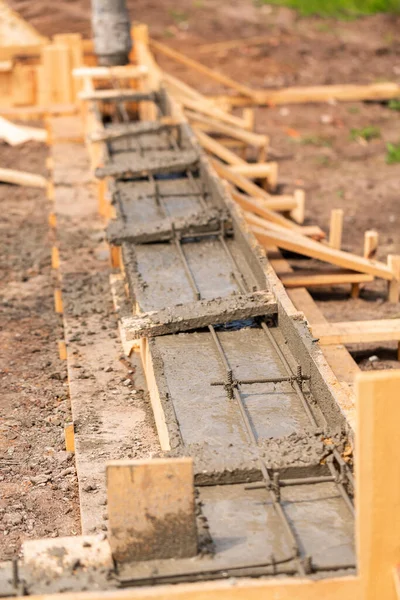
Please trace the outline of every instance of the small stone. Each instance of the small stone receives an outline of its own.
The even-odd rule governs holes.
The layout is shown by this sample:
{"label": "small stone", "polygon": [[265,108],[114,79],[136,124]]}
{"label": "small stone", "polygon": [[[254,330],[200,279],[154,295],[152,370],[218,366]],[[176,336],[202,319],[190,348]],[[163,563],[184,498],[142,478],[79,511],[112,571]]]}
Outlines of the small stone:
{"label": "small stone", "polygon": [[375,355],[373,355],[368,358],[369,362],[373,363],[379,361],[379,357]]}

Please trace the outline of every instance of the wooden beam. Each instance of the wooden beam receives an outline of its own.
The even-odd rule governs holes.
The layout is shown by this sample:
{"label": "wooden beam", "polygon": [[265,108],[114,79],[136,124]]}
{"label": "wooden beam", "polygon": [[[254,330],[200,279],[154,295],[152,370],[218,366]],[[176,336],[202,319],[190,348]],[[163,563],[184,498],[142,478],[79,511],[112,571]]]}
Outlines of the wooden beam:
{"label": "wooden beam", "polygon": [[[227,181],[245,192],[254,198],[256,198],[264,203],[267,208],[278,211],[287,212],[292,211],[298,208],[298,202],[295,196],[286,195],[278,196],[271,195],[251,181],[217,160],[211,158],[211,162],[218,175]],[[301,194],[301,198],[303,198],[303,194]]]}
{"label": "wooden beam", "polygon": [[124,460],[109,462],[106,467],[109,526],[109,540],[113,556],[118,562],[189,557],[197,554],[197,539],[194,492],[193,458],[157,458],[146,460]]}
{"label": "wooden beam", "polygon": [[98,101],[121,102],[155,101],[157,96],[153,93],[139,92],[129,88],[125,89],[108,89],[88,91],[81,91],[78,96],[80,100],[87,101]]}
{"label": "wooden beam", "polygon": [[191,110],[185,110],[185,113],[189,121],[204,125],[209,132],[218,133],[228,136],[241,141],[257,148],[263,148],[267,146],[269,142],[268,136],[255,133],[236,126],[231,126],[212,118]]}
{"label": "wooden beam", "polygon": [[247,86],[239,83],[233,80],[229,77],[209,68],[197,61],[189,58],[183,54],[173,49],[162,43],[150,40],[150,44],[151,48],[188,67],[193,70],[201,73],[211,79],[242,94],[251,98],[256,98],[255,94],[253,90]]}
{"label": "wooden beam", "polygon": [[391,280],[389,284],[388,295],[388,302],[395,303],[399,302],[400,290],[400,256],[396,255],[388,255],[388,267],[391,271],[393,275],[392,282]]}
{"label": "wooden beam", "polygon": [[108,67],[104,66],[88,67],[85,66],[74,68],[72,73],[74,78],[81,79],[90,78],[94,80],[99,79],[116,79],[120,80],[127,79],[136,79],[144,76],[148,74],[148,68],[143,65],[126,65],[124,66],[120,66]]}
{"label": "wooden beam", "polygon": [[336,265],[344,268],[370,274],[391,281],[394,277],[392,269],[380,262],[366,259],[357,255],[334,249],[294,233],[287,234],[282,232],[267,232],[258,227],[253,230],[260,243],[269,246],[275,245],[280,248]]}
{"label": "wooden beam", "polygon": [[231,168],[234,172],[250,179],[267,179],[269,189],[275,190],[278,182],[278,166],[277,162],[271,162],[255,163],[253,164],[244,162],[233,164]]}
{"label": "wooden beam", "polygon": [[[280,231],[287,232],[287,228],[281,225],[267,220],[259,217],[251,212],[244,211],[244,215],[247,223],[248,223],[252,226],[256,226],[274,231]],[[295,230],[300,234],[311,238],[320,240],[324,238],[325,236],[324,232],[317,226],[300,226]]]}
{"label": "wooden beam", "polygon": [[47,188],[47,179],[43,176],[27,172],[14,170],[12,169],[0,168],[0,182],[30,187]]}
{"label": "wooden beam", "polygon": [[[282,577],[278,579],[259,579],[241,578],[225,581],[212,581],[187,584],[151,586],[121,590],[116,590],[84,592],[65,592],[61,594],[51,594],[44,596],[32,596],[32,600],[195,600],[338,600],[360,600],[360,580],[356,577],[338,577],[319,580],[291,578]],[[20,596],[16,600],[26,600],[26,596]]]}
{"label": "wooden beam", "polygon": [[238,165],[240,166],[247,165],[246,161],[214,139],[196,127],[193,127],[193,129],[199,142],[204,149],[213,154],[230,165]]}
{"label": "wooden beam", "polygon": [[373,230],[367,230],[364,235],[364,250],[363,254],[365,258],[371,259],[375,257],[377,251],[379,239],[379,235],[377,231]]}
{"label": "wooden beam", "polygon": [[41,56],[43,69],[40,81],[39,91],[41,103],[46,104],[65,104],[73,102],[73,92],[71,74],[71,60],[69,48],[66,44],[50,44],[43,47]]}
{"label": "wooden beam", "polygon": [[392,341],[400,341],[400,319],[383,319],[379,320],[355,321],[320,324],[312,326],[312,332],[315,337],[319,338],[320,344],[324,345],[377,342]]}
{"label": "wooden beam", "polygon": [[371,275],[365,274],[343,269],[344,270],[337,269],[333,271],[315,272],[297,270],[292,273],[277,273],[286,288],[291,289],[305,287],[334,286],[334,285],[367,283],[373,281],[374,277]]}
{"label": "wooden beam", "polygon": [[356,470],[356,525],[359,572],[361,580],[360,598],[364,600],[374,600],[381,598],[387,600],[396,600],[396,593],[393,578],[393,570],[400,561],[400,521],[399,517],[400,491],[399,463],[400,459],[398,425],[400,421],[400,404],[399,400],[400,380],[400,371],[363,372],[356,378],[357,402]]}
{"label": "wooden beam", "polygon": [[387,82],[363,85],[344,84],[320,86],[312,86],[285,88],[274,90],[254,90],[256,93],[256,101],[250,102],[248,97],[223,95],[215,96],[210,96],[210,100],[217,102],[218,100],[222,101],[231,107],[241,107],[253,105],[270,105],[316,103],[323,103],[334,100],[339,101],[347,101],[388,100],[400,97],[400,86],[396,83]]}
{"label": "wooden beam", "polygon": [[333,209],[331,212],[330,224],[329,243],[330,247],[340,250],[342,241],[343,222],[343,218],[344,212],[342,209]]}
{"label": "wooden beam", "polygon": [[204,114],[212,118],[228,124],[234,127],[238,127],[247,130],[248,128],[248,122],[229,113],[224,111],[216,106],[213,105],[208,102],[204,102],[201,100],[196,100],[189,98],[183,97],[178,100],[185,108],[195,112]]}
{"label": "wooden beam", "polygon": [[[243,194],[236,190],[233,186],[229,186],[232,197],[239,205],[243,209],[253,213],[269,221],[291,230],[300,232],[301,228],[295,223],[276,212],[271,208],[268,200],[256,198]],[[273,207],[275,205],[271,203]]]}

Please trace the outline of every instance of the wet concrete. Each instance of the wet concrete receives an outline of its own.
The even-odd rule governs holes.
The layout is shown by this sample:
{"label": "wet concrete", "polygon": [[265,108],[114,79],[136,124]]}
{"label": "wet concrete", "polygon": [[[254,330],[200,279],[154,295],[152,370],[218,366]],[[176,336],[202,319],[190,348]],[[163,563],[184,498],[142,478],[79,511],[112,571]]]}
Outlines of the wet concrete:
{"label": "wet concrete", "polygon": [[259,316],[272,315],[277,314],[277,305],[272,294],[265,292],[255,292],[250,294],[232,296],[225,299],[218,298],[177,305],[160,310],[137,315],[123,319],[123,325],[126,332],[126,340],[133,340],[142,337],[152,337],[203,328],[209,325],[232,322]]}
{"label": "wet concrete", "polygon": [[[159,181],[117,182],[113,198],[119,223],[124,226],[159,226],[160,219],[184,218],[213,213],[211,207],[229,211],[234,235],[187,239],[179,248],[177,241],[142,244],[122,242],[123,268],[138,312],[164,311],[169,324],[179,312],[179,305],[221,298],[234,304],[240,293],[272,289],[276,295],[278,313],[275,325],[266,331],[255,322],[240,322],[233,328],[202,329],[206,322],[199,322],[197,331],[153,338],[146,341],[146,361],[153,384],[151,397],[162,444],[169,456],[192,456],[201,507],[214,547],[213,568],[269,561],[272,553],[283,571],[299,572],[298,561],[294,560],[292,543],[288,542],[284,522],[275,509],[272,499],[279,502],[302,557],[312,556],[312,564],[319,569],[354,565],[353,516],[335,483],[322,483],[284,487],[277,497],[266,490],[245,489],[244,483],[265,479],[265,468],[271,478],[277,470],[280,477],[307,477],[331,474],[325,464],[327,456],[344,448],[343,417],[335,407],[334,395],[320,368],[319,349],[315,348],[303,316],[295,311],[285,293],[268,274],[268,264],[261,250],[199,151],[190,131],[183,128],[181,143],[200,157],[194,177],[202,180],[201,188],[184,173],[175,175],[173,179],[159,179],[157,172],[163,173],[161,161],[173,151],[174,143],[167,135],[144,135],[140,143],[122,140],[112,143],[110,168],[120,164],[118,174],[127,175],[121,165],[139,163],[143,154]],[[158,573],[176,573],[178,565],[163,561],[142,564],[133,577],[150,576],[155,565]],[[299,370],[307,378],[302,385],[304,398],[292,381],[246,383],[245,380],[283,379]],[[204,569],[210,557],[190,562],[179,560],[179,573]],[[233,380],[244,380],[231,398],[226,389],[230,371]],[[206,193],[201,202],[198,195],[200,188]]]}
{"label": "wet concrete", "polygon": [[102,179],[106,177],[134,178],[138,178],[154,174],[184,173],[188,169],[195,170],[199,158],[196,151],[188,150],[182,151],[160,150],[156,149],[146,155],[125,153],[109,161],[106,166],[97,168],[95,174],[98,179]]}

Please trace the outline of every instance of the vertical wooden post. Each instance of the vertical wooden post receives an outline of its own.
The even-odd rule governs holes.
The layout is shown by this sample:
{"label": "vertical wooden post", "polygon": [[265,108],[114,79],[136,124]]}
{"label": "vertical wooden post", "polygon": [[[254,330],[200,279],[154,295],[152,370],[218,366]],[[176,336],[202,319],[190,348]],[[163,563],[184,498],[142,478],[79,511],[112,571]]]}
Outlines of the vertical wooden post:
{"label": "vertical wooden post", "polygon": [[389,282],[388,301],[392,303],[396,303],[399,302],[400,288],[400,255],[388,255],[388,266],[393,271],[394,279]]}
{"label": "vertical wooden post", "polygon": [[343,220],[343,214],[344,214],[342,209],[335,209],[331,211],[330,226],[329,244],[332,248],[340,250],[342,242]]}
{"label": "vertical wooden post", "polygon": [[69,452],[75,452],[74,426],[74,423],[67,423],[64,427],[65,443],[66,451]]}
{"label": "vertical wooden post", "polygon": [[40,81],[43,88],[39,94],[41,99],[44,104],[67,104],[73,102],[73,96],[71,70],[71,63],[69,47],[64,44],[51,44],[43,47],[42,52],[42,60],[43,72],[41,72]]}
{"label": "vertical wooden post", "polygon": [[364,600],[395,600],[396,596],[393,575],[394,568],[400,563],[400,482],[399,470],[400,458],[399,432],[400,414],[400,371],[383,371],[358,374],[356,381],[357,405],[356,455],[356,502],[358,559],[362,591],[360,597]]}
{"label": "vertical wooden post", "polygon": [[193,462],[191,458],[174,459],[124,460],[111,462],[106,466],[109,526],[109,539],[114,559],[120,562],[135,560],[147,560],[160,558],[181,558],[195,555],[197,551],[197,537],[195,515],[193,473]]}
{"label": "vertical wooden post", "polygon": [[379,237],[378,232],[374,230],[367,230],[364,235],[364,250],[363,254],[365,258],[372,259],[375,255],[378,247],[378,243]]}
{"label": "vertical wooden post", "polygon": [[16,63],[13,68],[12,73],[12,106],[19,106],[36,105],[36,87],[35,83],[36,67],[29,65],[25,65],[20,63]]}
{"label": "vertical wooden post", "polygon": [[297,207],[290,212],[290,215],[295,222],[299,224],[304,223],[305,215],[305,191],[302,189],[296,189],[294,192],[294,199],[297,203]]}
{"label": "vertical wooden post", "polygon": [[57,288],[56,288],[54,292],[55,311],[58,315],[63,313],[63,309],[62,294],[61,289]]}
{"label": "vertical wooden post", "polygon": [[84,60],[83,57],[83,47],[81,34],[75,33],[70,34],[56,34],[53,38],[55,44],[67,46],[69,50],[70,64],[70,74],[72,94],[72,100],[76,102],[79,91],[82,89],[82,81],[77,78],[74,78],[72,74],[73,69],[77,68],[83,65]]}

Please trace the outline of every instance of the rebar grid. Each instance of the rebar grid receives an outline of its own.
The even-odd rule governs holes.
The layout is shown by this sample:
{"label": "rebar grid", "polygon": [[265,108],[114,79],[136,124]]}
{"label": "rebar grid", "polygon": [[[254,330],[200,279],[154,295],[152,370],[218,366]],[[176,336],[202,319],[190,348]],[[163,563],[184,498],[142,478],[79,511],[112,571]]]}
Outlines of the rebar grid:
{"label": "rebar grid", "polygon": [[[303,576],[315,570],[311,556],[303,556],[293,528],[287,516],[281,503],[280,487],[287,485],[300,485],[320,483],[329,481],[336,485],[347,507],[354,515],[354,507],[344,485],[348,481],[353,482],[351,471],[338,451],[334,448],[332,458],[327,463],[332,476],[321,478],[309,478],[309,480],[293,480],[285,481],[280,479],[279,473],[274,473],[272,479],[260,455],[256,437],[239,389],[239,384],[254,383],[278,382],[276,379],[242,380],[233,379],[233,374],[220,341],[214,327],[211,324],[208,328],[219,356],[227,375],[226,382],[212,382],[211,385],[225,385],[230,398],[235,400],[242,418],[250,442],[257,454],[261,472],[264,481],[258,485],[266,491],[281,522],[284,534],[293,553],[290,558],[281,560],[283,563],[294,560],[296,567],[296,571],[299,575]],[[310,377],[304,377],[299,366],[295,375],[265,322],[261,320],[261,326],[266,336],[284,367],[288,375],[279,379],[279,381],[290,382],[300,400],[306,414],[312,425],[317,427],[318,423],[304,394],[302,387],[302,382]],[[193,293],[195,300],[200,300],[202,296],[184,252],[179,236],[175,235],[173,239]],[[249,288],[225,240],[223,229],[218,237],[233,267],[233,274],[241,293],[247,293]],[[154,184],[156,201],[162,208],[167,219],[170,215],[163,196],[159,192],[159,188],[152,174],[147,177]],[[254,564],[240,568],[253,570],[259,567],[275,567],[280,561],[273,561],[259,565]],[[351,567],[340,565],[332,565],[331,569],[324,566],[324,570],[337,570]],[[208,207],[203,191],[199,189],[199,193],[204,207]],[[124,121],[130,119],[125,108],[120,113]],[[185,174],[199,187],[190,170]],[[335,469],[333,458],[337,459],[340,469],[339,474]],[[220,577],[223,570],[217,568],[214,572]],[[212,574],[212,570],[202,574],[203,577]],[[162,578],[174,580],[179,575]],[[235,568],[227,568],[226,572],[234,572]],[[254,486],[249,486],[244,489],[259,489]],[[177,142],[173,140],[172,146],[177,148]],[[321,410],[322,418],[327,425],[326,419]],[[187,581],[188,574],[181,576]],[[141,141],[137,139],[139,147]]]}

